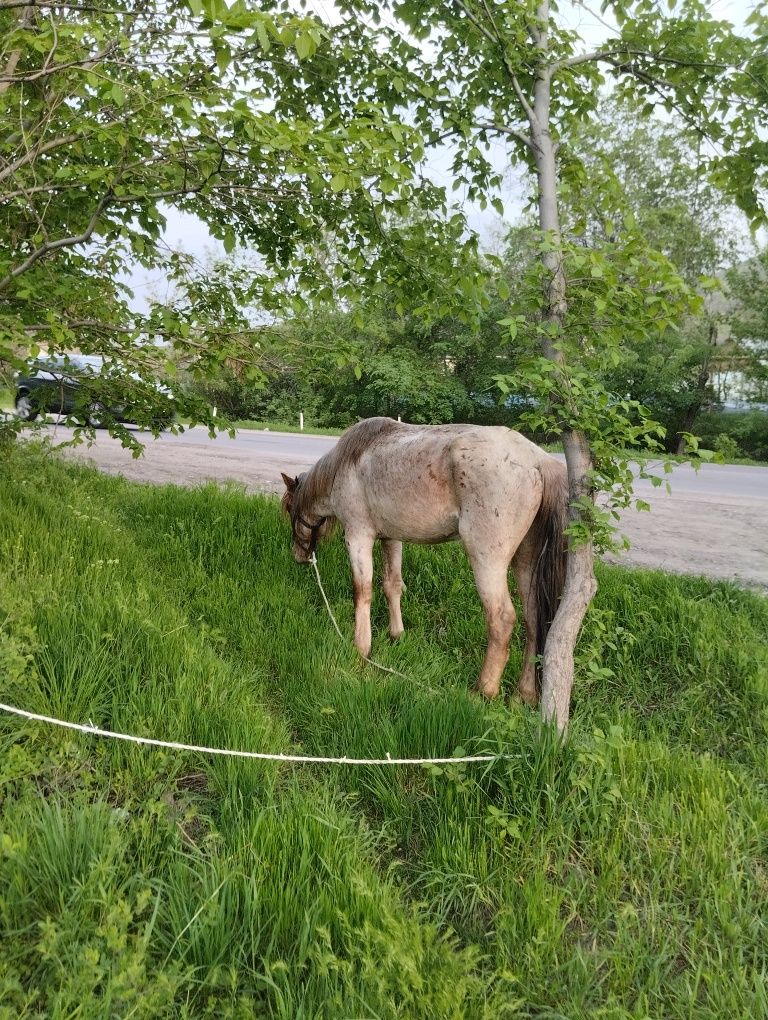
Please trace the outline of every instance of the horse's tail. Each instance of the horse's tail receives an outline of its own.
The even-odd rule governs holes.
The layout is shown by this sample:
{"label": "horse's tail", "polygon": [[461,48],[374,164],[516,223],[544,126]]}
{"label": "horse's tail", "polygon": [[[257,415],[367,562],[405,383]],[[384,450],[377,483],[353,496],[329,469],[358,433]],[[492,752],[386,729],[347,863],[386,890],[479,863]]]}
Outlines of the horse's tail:
{"label": "horse's tail", "polygon": [[[569,489],[567,471],[564,465],[553,458],[548,458],[540,466],[543,483],[543,493],[540,507],[532,527],[536,553],[533,581],[536,593],[536,648],[538,656],[543,654],[548,631],[556,613],[565,582],[567,555],[567,539],[565,534],[568,518]],[[540,657],[536,666],[536,685],[539,695],[542,673]]]}

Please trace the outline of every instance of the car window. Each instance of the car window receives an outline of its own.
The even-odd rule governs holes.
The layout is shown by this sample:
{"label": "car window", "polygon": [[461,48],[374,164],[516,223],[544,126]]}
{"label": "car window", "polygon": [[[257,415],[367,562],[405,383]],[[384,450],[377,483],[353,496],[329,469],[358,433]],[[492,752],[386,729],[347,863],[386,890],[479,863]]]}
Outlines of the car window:
{"label": "car window", "polygon": [[104,363],[104,359],[98,356],[76,355],[70,355],[69,362],[72,367],[87,374],[101,374]]}

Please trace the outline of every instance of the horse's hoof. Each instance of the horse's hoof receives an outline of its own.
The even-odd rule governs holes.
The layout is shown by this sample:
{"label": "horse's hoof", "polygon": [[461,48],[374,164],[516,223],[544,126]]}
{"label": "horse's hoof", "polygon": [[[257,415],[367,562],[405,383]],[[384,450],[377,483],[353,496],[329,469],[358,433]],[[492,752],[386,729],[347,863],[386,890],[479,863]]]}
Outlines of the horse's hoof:
{"label": "horse's hoof", "polygon": [[486,700],[492,700],[499,696],[499,688],[491,689],[481,686],[479,681],[472,686],[472,692],[478,694]]}

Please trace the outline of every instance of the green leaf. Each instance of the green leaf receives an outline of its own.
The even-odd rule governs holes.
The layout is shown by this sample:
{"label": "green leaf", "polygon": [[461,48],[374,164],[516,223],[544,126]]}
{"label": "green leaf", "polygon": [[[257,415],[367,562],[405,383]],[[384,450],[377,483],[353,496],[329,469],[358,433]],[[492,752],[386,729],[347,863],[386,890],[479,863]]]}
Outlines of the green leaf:
{"label": "green leaf", "polygon": [[313,55],[317,48],[317,43],[310,33],[303,33],[296,36],[295,48],[300,60],[304,60]]}
{"label": "green leaf", "polygon": [[231,53],[227,47],[220,47],[216,53],[216,61],[219,72],[224,73],[229,65],[231,60]]}
{"label": "green leaf", "polygon": [[264,53],[268,53],[271,49],[272,43],[264,23],[260,20],[256,22],[256,31],[260,46]]}

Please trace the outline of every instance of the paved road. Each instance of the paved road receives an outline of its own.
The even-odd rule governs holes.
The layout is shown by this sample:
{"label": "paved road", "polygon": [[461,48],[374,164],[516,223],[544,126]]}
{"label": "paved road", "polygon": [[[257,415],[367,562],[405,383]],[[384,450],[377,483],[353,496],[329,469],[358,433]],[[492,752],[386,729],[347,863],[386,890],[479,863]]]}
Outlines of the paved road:
{"label": "paved road", "polygon": [[[699,472],[680,464],[671,475],[672,495],[638,479],[635,493],[652,505],[652,513],[624,512],[620,528],[633,544],[630,553],[623,556],[624,562],[737,580],[768,590],[768,468],[704,464]],[[80,446],[68,454],[93,460],[101,469],[140,481],[194,484],[209,480],[236,479],[251,490],[280,492],[280,472],[295,473],[306,469],[335,444],[335,437],[242,430],[232,440],[224,434],[210,440],[205,429],[195,428],[177,436],[166,433],[157,440],[147,437],[144,456],[136,460],[108,435],[99,435],[93,447]],[[60,440],[68,439],[72,433],[62,426],[46,430]]]}
{"label": "paved road", "polygon": [[[254,430],[239,430],[233,439],[223,432],[212,440],[204,428],[196,427],[177,435],[165,433],[156,440],[149,436],[143,440],[150,451],[155,443],[196,446],[206,450],[215,458],[220,454],[229,456],[234,453],[256,459],[285,459],[288,466],[295,463],[309,465],[335,445],[336,437]],[[768,501],[768,469],[756,466],[703,464],[698,472],[689,466],[680,464],[676,467],[671,479],[676,492],[701,496],[722,496],[730,499],[743,497]],[[71,430],[58,426],[55,431],[62,439],[69,438]],[[657,494],[650,482],[638,481],[637,485]],[[97,445],[114,442],[100,435],[97,440]],[[47,431],[53,436],[55,430],[52,426]]]}
{"label": "paved road", "polygon": [[306,433],[293,434],[278,432],[242,429],[237,431],[234,439],[225,433],[219,433],[215,439],[210,439],[205,428],[195,427],[186,430],[183,434],[177,435],[167,432],[160,435],[159,441],[165,443],[202,444],[214,449],[220,446],[246,451],[253,455],[284,455],[293,459],[315,458],[333,447],[338,439],[334,436],[319,436]]}
{"label": "paved road", "polygon": [[[721,496],[726,499],[743,498],[768,501],[768,468],[743,465],[729,465],[703,464],[697,472],[689,465],[681,464],[676,466],[669,479],[676,492],[704,497],[714,497]],[[640,480],[636,484],[651,488],[651,483]],[[660,468],[653,472],[663,476],[663,472]],[[653,469],[653,462],[648,466]]]}
{"label": "paved road", "polygon": [[[294,462],[310,464],[335,445],[337,437],[332,437],[247,430],[239,430],[233,440],[223,433],[212,441],[203,428],[194,428],[177,437],[167,432],[159,438],[163,442],[201,445],[213,451],[242,451],[255,458],[284,458],[289,465]],[[729,499],[742,497],[768,501],[768,469],[755,466],[703,464],[698,472],[688,465],[681,464],[676,467],[671,480],[677,493],[695,495],[700,497],[721,496]],[[658,496],[658,491],[651,483],[638,480],[637,487]],[[660,465],[655,473],[663,475]]]}

